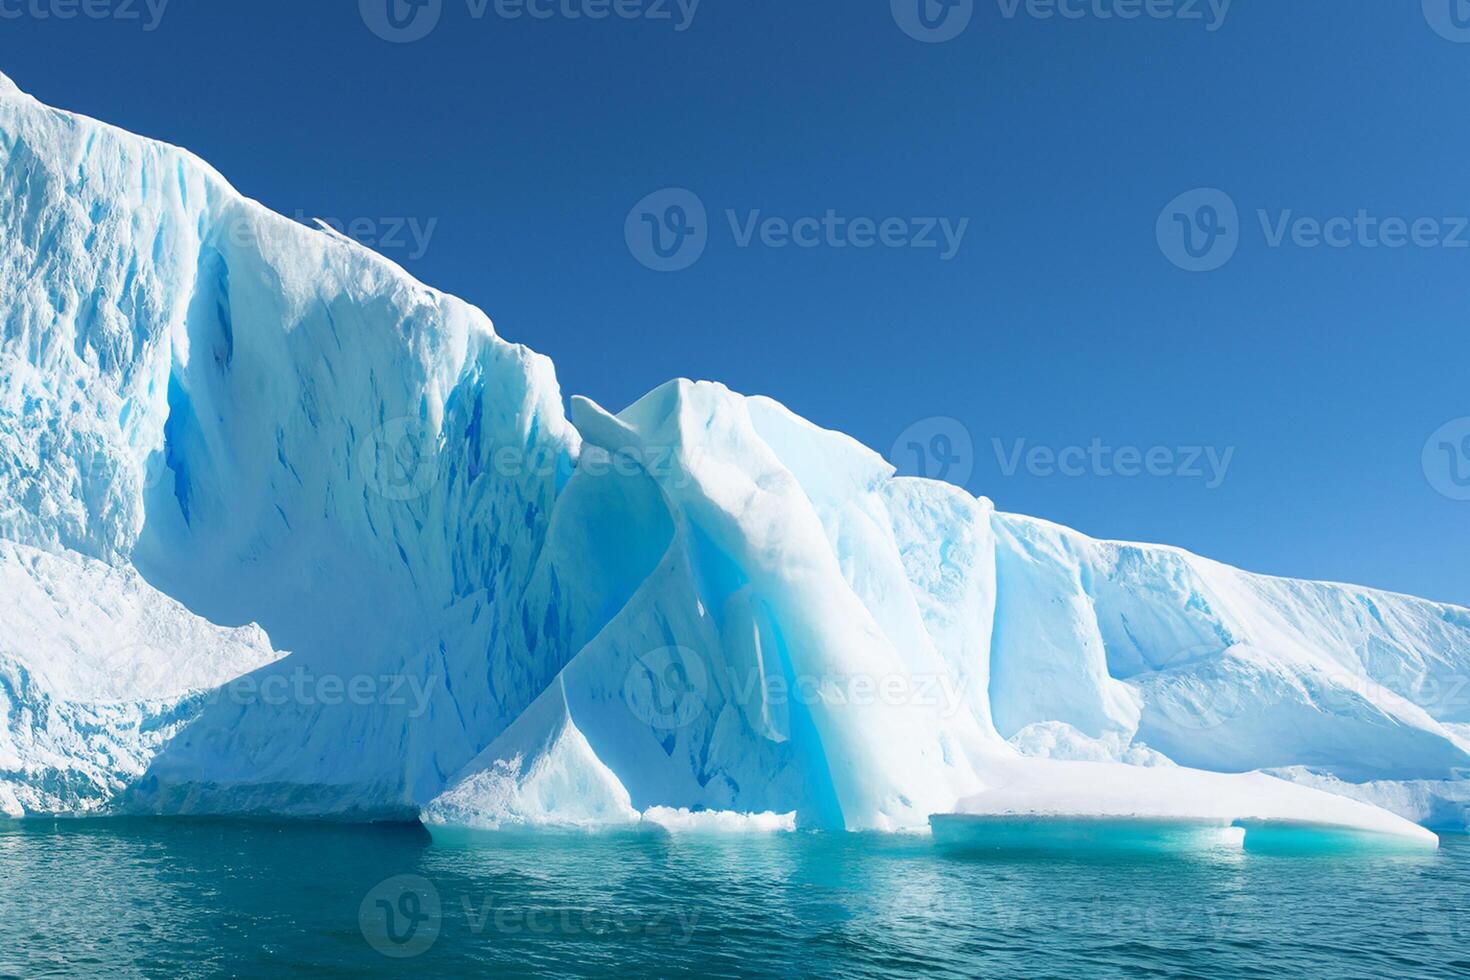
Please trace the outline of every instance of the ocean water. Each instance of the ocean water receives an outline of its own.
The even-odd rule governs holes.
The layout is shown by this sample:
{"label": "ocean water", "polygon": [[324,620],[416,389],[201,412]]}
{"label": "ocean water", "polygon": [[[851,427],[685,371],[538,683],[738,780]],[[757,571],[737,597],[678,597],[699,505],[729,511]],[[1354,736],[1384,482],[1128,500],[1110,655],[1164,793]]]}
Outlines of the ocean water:
{"label": "ocean water", "polygon": [[416,826],[369,827],[164,820],[0,823],[0,976],[210,977],[215,976],[829,976],[833,977],[1470,976],[1470,838],[1447,836],[1440,851],[1415,855],[1257,855],[967,856],[944,853],[929,838],[804,834],[723,837],[549,833],[444,840]]}

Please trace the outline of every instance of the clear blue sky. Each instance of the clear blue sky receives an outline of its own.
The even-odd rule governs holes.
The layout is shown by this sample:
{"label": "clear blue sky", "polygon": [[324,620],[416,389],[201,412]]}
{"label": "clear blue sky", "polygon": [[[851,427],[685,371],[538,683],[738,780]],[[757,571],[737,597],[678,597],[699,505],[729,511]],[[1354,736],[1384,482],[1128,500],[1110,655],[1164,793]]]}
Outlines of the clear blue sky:
{"label": "clear blue sky", "polygon": [[[0,0],[0,67],[38,98],[194,149],[248,194],[285,213],[433,227],[422,255],[409,228],[381,249],[425,281],[483,306],[504,335],[553,356],[565,389],[619,408],[671,376],[707,378],[775,398],[886,453],[904,430],[933,416],[958,419],[974,445],[969,487],[1007,509],[1047,517],[1100,536],[1173,543],[1255,571],[1356,582],[1470,604],[1470,502],[1453,499],[1470,432],[1452,428],[1423,454],[1432,432],[1470,413],[1470,247],[1382,244],[1379,225],[1336,223],[1332,248],[1298,225],[1272,246],[1281,217],[1427,219],[1420,241],[1470,241],[1453,218],[1470,215],[1470,129],[1460,108],[1470,77],[1470,51],[1445,2],[1437,33],[1419,3],[1236,2],[1221,23],[1206,0],[1152,0],[1168,17],[1100,18],[1129,9],[1129,0],[1069,0],[1073,20],[1005,0],[976,0],[968,28],[944,44],[909,38],[897,21],[923,33],[912,0],[704,0],[684,31],[678,0],[667,0],[671,17],[567,18],[599,0],[558,0],[549,19],[472,16],[479,0],[443,0],[436,28],[415,43],[388,43],[370,30],[357,0],[171,0],[153,31],[145,0],[127,0],[142,18],[49,18],[66,0]],[[754,210],[763,217],[904,219],[969,219],[959,251],[888,247],[776,247],[738,241]],[[707,209],[707,249],[689,269],[660,274],[637,262],[624,234],[634,203],[663,187],[688,188]],[[1084,453],[1067,457],[1077,477],[1005,460],[1023,447],[1207,447],[1234,454],[1218,488],[1203,477],[1106,474]],[[1201,249],[1217,224],[1234,256],[1214,272],[1185,272],[1184,230]],[[1237,219],[1197,195],[1160,216],[1176,196],[1200,187],[1225,191]],[[1188,453],[1156,458],[1159,471],[1188,464]]]}

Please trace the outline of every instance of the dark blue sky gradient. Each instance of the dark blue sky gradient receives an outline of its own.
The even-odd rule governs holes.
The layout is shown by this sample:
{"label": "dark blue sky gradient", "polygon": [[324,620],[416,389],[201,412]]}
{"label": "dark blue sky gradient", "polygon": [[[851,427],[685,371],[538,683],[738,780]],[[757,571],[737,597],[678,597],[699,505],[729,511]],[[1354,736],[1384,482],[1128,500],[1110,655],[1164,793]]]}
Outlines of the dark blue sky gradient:
{"label": "dark blue sky gradient", "polygon": [[[52,0],[2,0],[0,69],[40,99],[190,148],[220,169],[243,192],[288,215],[436,221],[427,248],[382,246],[419,278],[484,307],[504,334],[554,358],[564,387],[618,409],[672,376],[707,378],[765,395],[887,453],[903,429],[932,416],[960,419],[976,447],[969,487],[1006,509],[1043,516],[1100,536],[1173,543],[1255,571],[1356,582],[1470,604],[1470,504],[1439,493],[1420,459],[1431,432],[1470,413],[1470,248],[1270,247],[1256,213],[1446,219],[1470,214],[1470,124],[1461,108],[1470,78],[1470,47],[1432,31],[1418,3],[1236,2],[1218,31],[1192,20],[1007,17],[1001,0],[980,0],[968,31],[946,44],[922,44],[900,32],[887,0],[704,0],[686,32],[669,21],[471,18],[466,0],[446,0],[439,27],[418,43],[388,44],[366,28],[356,0],[172,0],[154,31],[139,21],[37,18]],[[738,248],[724,214],[970,219],[961,252],[947,263],[933,249]],[[1235,449],[1222,485],[1189,477],[1005,474],[992,440],[1058,449],[1090,445]],[[709,249],[691,269],[660,275],[635,262],[623,234],[633,203],[665,186],[692,189],[709,209]],[[1239,252],[1218,272],[1181,272],[1160,250],[1155,222],[1170,199],[1199,186],[1224,189],[1239,207]]]}

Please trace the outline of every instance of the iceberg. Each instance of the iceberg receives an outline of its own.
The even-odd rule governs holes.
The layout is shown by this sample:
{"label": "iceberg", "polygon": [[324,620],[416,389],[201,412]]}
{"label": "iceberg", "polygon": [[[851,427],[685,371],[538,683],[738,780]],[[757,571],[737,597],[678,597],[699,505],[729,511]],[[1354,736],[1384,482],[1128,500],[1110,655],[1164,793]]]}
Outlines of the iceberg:
{"label": "iceberg", "polygon": [[997,769],[998,786],[960,803],[955,813],[934,815],[932,825],[941,845],[959,850],[1016,850],[1061,851],[1245,849],[1275,851],[1336,849],[1347,846],[1373,850],[1434,848],[1437,836],[1383,809],[1259,773],[1225,774],[1169,766],[1151,767],[1053,760]]}
{"label": "iceberg", "polygon": [[1295,826],[1433,845],[1420,823],[1464,830],[1470,771],[1470,610],[1372,590],[1255,576],[1169,547],[1103,542],[1037,519],[998,513],[989,500],[939,482],[900,478],[879,455],[776,404],[707,382],[671,381],[619,412],[562,393],[550,361],[499,336],[488,317],[326,227],[305,227],[250,201],[189,152],[44,106],[4,80],[0,94],[0,804],[10,817],[124,813],[423,820],[434,828],[656,828],[675,833],[826,829],[948,833],[989,820],[1183,822],[1249,838]]}

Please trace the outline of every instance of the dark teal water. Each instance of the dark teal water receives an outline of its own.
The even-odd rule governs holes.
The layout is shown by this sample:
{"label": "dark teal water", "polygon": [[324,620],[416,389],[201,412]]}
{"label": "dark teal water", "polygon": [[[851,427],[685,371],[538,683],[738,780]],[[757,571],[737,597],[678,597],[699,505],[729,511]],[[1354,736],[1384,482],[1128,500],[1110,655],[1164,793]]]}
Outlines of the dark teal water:
{"label": "dark teal water", "polygon": [[806,834],[714,839],[639,835],[522,835],[467,845],[436,842],[418,827],[375,828],[175,821],[0,824],[0,975],[45,976],[735,976],[950,977],[1201,976],[1470,976],[1470,840],[1450,836],[1438,853],[1415,856],[1015,859],[945,857],[926,839]]}

